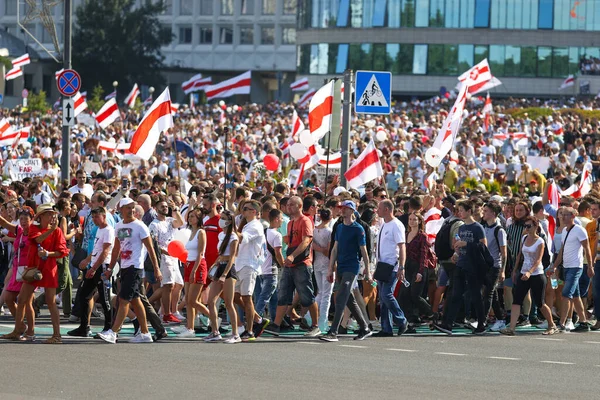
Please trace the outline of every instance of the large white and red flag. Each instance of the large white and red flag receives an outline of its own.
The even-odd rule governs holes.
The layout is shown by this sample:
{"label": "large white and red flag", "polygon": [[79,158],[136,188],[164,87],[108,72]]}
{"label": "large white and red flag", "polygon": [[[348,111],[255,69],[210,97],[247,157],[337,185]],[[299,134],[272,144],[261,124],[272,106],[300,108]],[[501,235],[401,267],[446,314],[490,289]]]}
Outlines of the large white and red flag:
{"label": "large white and red flag", "polygon": [[207,100],[211,100],[215,98],[224,98],[241,94],[250,94],[251,84],[251,71],[247,71],[247,72],[214,85],[207,86],[205,89]]}
{"label": "large white and red flag", "polygon": [[309,87],[308,78],[302,78],[298,80],[297,80],[290,85],[290,87],[293,92],[298,91],[305,91],[309,89]]}
{"label": "large white and red flag", "polygon": [[302,95],[298,101],[298,107],[304,108],[308,106],[312,98],[315,94],[316,90],[312,88],[310,88],[307,92]]}
{"label": "large white and red flag", "polygon": [[13,133],[13,129],[11,125],[7,119],[3,118],[0,122],[0,138],[4,137],[5,135],[9,135]]}
{"label": "large white and red flag", "polygon": [[73,96],[74,106],[74,118],[78,115],[83,111],[88,108],[87,101],[86,103],[85,97],[82,96],[80,92],[78,92]]}
{"label": "large white and red flag", "polygon": [[569,75],[563,82],[559,88],[559,90],[562,90],[575,85],[575,79],[574,75]]}
{"label": "large white and red flag", "polygon": [[473,94],[477,92],[488,82],[492,79],[492,75],[489,66],[487,58],[479,63],[468,70],[458,77],[458,80],[467,85],[469,93]]}
{"label": "large white and red flag", "polygon": [[486,100],[482,111],[484,115],[484,125],[486,132],[489,131],[489,127],[491,115],[493,113],[493,109],[491,99],[488,92],[486,99]]}
{"label": "large white and red flag", "polygon": [[5,133],[0,136],[0,147],[3,146],[12,146],[15,141],[16,138],[20,138],[20,130],[16,130],[16,131],[11,128],[11,129],[6,131]]}
{"label": "large white and red flag", "polygon": [[334,81],[330,81],[316,92],[310,101],[309,110],[309,129],[314,138],[314,142],[316,142],[326,135],[330,131],[332,118],[333,108],[334,85]]}
{"label": "large white and red flag", "polygon": [[25,54],[21,56],[16,58],[11,61],[14,68],[19,67],[19,68],[31,63],[30,57],[28,53],[25,53]]}
{"label": "large white and red flag", "polygon": [[576,199],[583,197],[588,194],[591,190],[592,184],[592,177],[591,173],[592,169],[592,163],[586,163],[583,168],[579,184],[572,184],[570,187],[560,193],[561,196],[570,196]]}
{"label": "large white and red flag", "polygon": [[294,108],[292,119],[292,139],[296,142],[298,142],[298,136],[301,132],[305,130],[305,126],[303,122],[299,116],[296,110]]}
{"label": "large white and red flag", "polygon": [[164,92],[155,100],[142,119],[131,140],[130,152],[147,161],[153,154],[160,137],[160,134],[173,126],[173,121],[169,89],[167,87]]}
{"label": "large white and red flag", "polygon": [[383,176],[383,170],[378,153],[373,141],[372,139],[365,149],[353,163],[351,167],[346,172],[344,175],[349,186],[355,189],[371,181]]}
{"label": "large white and red flag", "polygon": [[437,234],[441,228],[443,224],[444,220],[441,210],[433,207],[423,215],[425,226],[425,232],[427,236],[430,243],[434,242]]}
{"label": "large white and red flag", "polygon": [[437,168],[443,159],[451,150],[456,136],[460,128],[462,121],[467,98],[468,85],[463,85],[455,102],[451,110],[448,114],[444,122],[437,135],[432,147],[427,150],[426,155],[426,160],[429,165],[435,168]]}
{"label": "large white and red flag", "polygon": [[125,99],[125,104],[130,108],[134,107],[136,98],[139,96],[140,92],[137,83],[135,83],[131,91],[127,96]]}
{"label": "large white and red flag", "polygon": [[6,81],[14,79],[23,75],[22,69],[19,67],[13,67],[12,69],[8,71],[5,75],[5,79]]}
{"label": "large white and red flag", "polygon": [[186,95],[194,91],[195,90],[194,86],[195,86],[196,81],[202,79],[202,74],[196,74],[188,80],[182,83],[182,89]]}
{"label": "large white and red flag", "polygon": [[18,147],[18,145],[28,142],[31,126],[28,126],[21,129],[17,132],[13,141],[12,146],[14,148]]}
{"label": "large white and red flag", "polygon": [[340,168],[341,166],[342,157],[341,152],[336,152],[338,153],[329,154],[329,161],[327,155],[320,155],[319,165],[325,166],[329,166],[331,168]]}
{"label": "large white and red flag", "polygon": [[103,105],[96,115],[96,120],[101,128],[105,129],[111,124],[118,118],[120,117],[120,113],[115,99],[113,97]]}

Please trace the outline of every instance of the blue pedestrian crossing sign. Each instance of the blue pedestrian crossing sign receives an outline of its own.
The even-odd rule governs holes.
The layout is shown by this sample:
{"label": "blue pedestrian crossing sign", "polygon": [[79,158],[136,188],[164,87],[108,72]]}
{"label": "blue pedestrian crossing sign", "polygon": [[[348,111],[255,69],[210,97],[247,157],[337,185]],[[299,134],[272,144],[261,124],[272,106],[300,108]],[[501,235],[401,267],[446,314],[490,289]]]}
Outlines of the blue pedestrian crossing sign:
{"label": "blue pedestrian crossing sign", "polygon": [[391,72],[379,71],[356,71],[355,80],[355,112],[359,114],[391,114],[391,92],[392,76]]}

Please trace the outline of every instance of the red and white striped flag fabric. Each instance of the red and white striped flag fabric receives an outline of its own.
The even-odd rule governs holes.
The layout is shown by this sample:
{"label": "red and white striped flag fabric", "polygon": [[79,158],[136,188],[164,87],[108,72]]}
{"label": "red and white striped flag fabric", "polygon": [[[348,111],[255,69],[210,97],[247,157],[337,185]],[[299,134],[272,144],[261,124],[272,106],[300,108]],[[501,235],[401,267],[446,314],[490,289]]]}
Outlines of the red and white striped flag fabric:
{"label": "red and white striped flag fabric", "polygon": [[563,90],[564,89],[575,85],[575,78],[573,75],[569,75],[563,82],[559,88],[559,90]]}
{"label": "red and white striped flag fabric", "polygon": [[104,97],[105,101],[107,101],[113,98],[116,98],[117,94],[116,90],[115,90]]}
{"label": "red and white striped flag fabric", "polygon": [[13,149],[18,147],[18,146],[27,142],[28,142],[29,134],[30,134],[31,126],[27,126],[18,131],[16,134],[12,144]]}
{"label": "red and white striped flag fabric", "polygon": [[7,119],[3,118],[0,122],[0,138],[5,137],[3,136],[9,135],[13,133],[13,129],[11,125]]}
{"label": "red and white striped flag fabric", "polygon": [[298,106],[302,108],[304,108],[308,106],[312,98],[315,94],[316,90],[312,88],[310,88],[307,92],[302,95],[298,101]]}
{"label": "red and white striped flag fabric", "polygon": [[177,114],[180,106],[178,103],[171,103],[171,114],[173,115]]}
{"label": "red and white striped flag fabric", "polygon": [[224,98],[241,94],[250,94],[251,84],[251,71],[247,71],[247,72],[214,85],[207,86],[205,89],[207,100],[211,100],[217,98]]}
{"label": "red and white striped flag fabric", "polygon": [[592,167],[591,163],[586,163],[584,166],[583,171],[581,175],[581,179],[579,183],[571,185],[570,187],[560,193],[561,196],[571,196],[576,199],[583,197],[588,194],[591,190],[592,184],[592,174],[591,176]]}
{"label": "red and white striped flag fabric", "polygon": [[290,87],[293,92],[300,91],[305,91],[309,89],[308,77],[307,79],[306,77],[298,80],[297,80],[290,85]]}
{"label": "red and white striped flag fabric", "polygon": [[74,118],[78,115],[83,111],[88,108],[87,102],[80,92],[78,92],[73,96],[74,106]]}
{"label": "red and white striped flag fabric", "polygon": [[492,78],[484,84],[478,88],[470,90],[469,91],[470,94],[473,95],[483,92],[488,91],[491,89],[500,85],[502,85],[502,82],[494,76],[492,76]]}
{"label": "red and white striped flag fabric", "polygon": [[152,95],[149,95],[147,99],[143,101],[143,106],[146,107],[151,105],[153,100]]}
{"label": "red and white striped flag fabric", "polygon": [[100,150],[113,152],[116,151],[123,151],[127,152],[130,148],[131,144],[129,143],[120,143],[105,141],[100,141],[98,146]]}
{"label": "red and white striped flag fabric", "polygon": [[564,131],[563,126],[562,124],[558,122],[554,122],[551,126],[553,131],[554,131],[554,135],[559,135],[557,136],[563,135]]}
{"label": "red and white striped flag fabric", "polygon": [[23,73],[20,67],[15,67],[13,68],[5,74],[5,79],[6,81],[14,79],[18,77],[23,76]]}
{"label": "red and white striped flag fabric", "polygon": [[139,96],[140,92],[137,83],[135,83],[131,91],[127,96],[125,99],[125,104],[130,108],[134,107],[136,98]]}
{"label": "red and white striped flag fabric", "polygon": [[103,129],[105,129],[111,124],[118,118],[120,117],[120,112],[116,100],[113,98],[106,102],[98,112],[95,118],[99,126]]}
{"label": "red and white striped flag fabric", "polygon": [[484,115],[484,126],[486,131],[489,131],[489,126],[491,114],[493,113],[493,109],[491,99],[488,92],[486,99],[486,100],[482,111]]}
{"label": "red and white striped flag fabric", "polygon": [[383,170],[378,153],[373,141],[372,139],[367,146],[344,175],[347,181],[349,187],[356,189],[361,186],[371,181],[383,176]]}
{"label": "red and white striped flag fabric", "polygon": [[464,84],[468,85],[468,89],[469,93],[474,94],[489,81],[492,79],[491,70],[490,70],[487,58],[482,61],[468,70],[458,77],[458,80]]}
{"label": "red and white striped flag fabric", "polygon": [[164,92],[155,100],[142,119],[131,140],[130,152],[147,161],[153,154],[160,137],[161,133],[173,127],[173,121],[169,89],[167,87]]}
{"label": "red and white striped flag fabric", "polygon": [[196,74],[188,80],[182,83],[181,88],[182,86],[182,89],[186,95],[194,91],[194,86],[197,80],[199,80],[202,78],[202,74]]}
{"label": "red and white striped flag fabric", "polygon": [[0,146],[12,146],[15,141],[16,138],[20,138],[20,130],[15,131],[12,129],[8,131],[0,136]]}
{"label": "red and white striped flag fabric", "polygon": [[427,150],[426,155],[426,160],[429,165],[435,168],[437,168],[443,159],[451,150],[456,136],[460,128],[462,122],[463,114],[467,98],[468,85],[463,85],[455,103],[445,120],[437,135],[432,147]]}
{"label": "red and white striped flag fabric", "polygon": [[212,77],[207,77],[196,81],[194,85],[194,91],[202,91],[206,90],[206,88],[212,84]]}
{"label": "red and white striped flag fabric", "polygon": [[[560,196],[558,188],[555,182],[553,180],[548,186],[548,200],[551,205],[557,210],[559,206],[559,198]],[[556,221],[554,217],[548,215],[548,221],[549,225],[548,228],[550,239],[549,244],[553,241],[555,233],[556,225]]]}
{"label": "red and white striped flag fabric", "polygon": [[64,70],[64,68],[61,69],[55,72],[55,79],[59,79],[58,78],[60,75]]}
{"label": "red and white striped flag fabric", "polygon": [[28,53],[25,53],[25,54],[12,60],[12,64],[14,68],[19,67],[19,68],[29,64],[31,63],[30,57]]}
{"label": "red and white striped flag fabric", "polygon": [[320,156],[319,165],[321,165],[325,166],[329,165],[330,168],[340,168],[342,159],[341,152],[336,152],[338,153],[330,154],[329,157],[329,163],[327,160],[327,155],[322,155]]}
{"label": "red and white striped flag fabric", "polygon": [[316,142],[326,135],[331,130],[331,124],[333,108],[333,99],[334,81],[330,81],[316,92],[310,101],[309,110],[309,129],[314,138],[315,143]]}
{"label": "red and white striped flag fabric", "polygon": [[303,122],[299,116],[297,112],[294,108],[292,119],[292,139],[296,142],[298,142],[298,136],[301,132],[305,130],[305,126]]}
{"label": "red and white striped flag fabric", "polygon": [[443,225],[444,219],[441,214],[441,210],[434,207],[426,212],[423,216],[424,221],[425,225],[425,233],[427,234],[429,242],[433,243],[442,225]]}

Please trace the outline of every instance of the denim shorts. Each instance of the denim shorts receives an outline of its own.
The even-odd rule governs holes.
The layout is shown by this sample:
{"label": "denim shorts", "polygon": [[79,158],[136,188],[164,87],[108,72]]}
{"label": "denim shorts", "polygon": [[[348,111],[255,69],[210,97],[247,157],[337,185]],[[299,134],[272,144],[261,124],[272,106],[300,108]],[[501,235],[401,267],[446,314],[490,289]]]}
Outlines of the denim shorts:
{"label": "denim shorts", "polygon": [[572,299],[576,297],[580,297],[579,283],[579,279],[583,271],[583,268],[564,268],[564,286],[562,292],[562,296],[566,298]]}
{"label": "denim shorts", "polygon": [[312,267],[303,265],[282,268],[280,282],[278,292],[278,306],[287,306],[293,304],[294,290],[296,290],[300,298],[300,303],[302,307],[308,307],[313,304],[315,300],[312,276]]}
{"label": "denim shorts", "polygon": [[440,267],[437,272],[438,274],[437,283],[437,287],[447,287],[449,284],[449,278],[444,268]]}

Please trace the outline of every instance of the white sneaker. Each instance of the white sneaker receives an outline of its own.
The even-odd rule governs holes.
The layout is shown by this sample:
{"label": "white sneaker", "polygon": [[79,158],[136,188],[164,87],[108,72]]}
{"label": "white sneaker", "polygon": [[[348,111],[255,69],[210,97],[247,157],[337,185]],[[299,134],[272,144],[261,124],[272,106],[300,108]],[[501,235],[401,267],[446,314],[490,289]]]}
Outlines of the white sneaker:
{"label": "white sneaker", "polygon": [[503,320],[498,320],[488,329],[492,332],[498,332],[502,329],[506,328],[506,322]]}
{"label": "white sneaker", "polygon": [[0,315],[5,315],[5,311],[4,306],[0,306]]}
{"label": "white sneaker", "polygon": [[182,333],[186,331],[187,331],[187,327],[183,325],[179,325],[179,326],[170,327],[170,329],[173,333],[178,334]]}
{"label": "white sneaker", "polygon": [[239,326],[238,327],[238,336],[241,336],[245,331],[245,326],[243,325]]}
{"label": "white sneaker", "polygon": [[[372,326],[374,330],[381,330],[381,324],[379,320],[371,320],[373,321],[369,321],[369,322]],[[326,331],[328,330],[323,330],[322,328],[322,331]]]}
{"label": "white sneaker", "polygon": [[195,338],[196,336],[195,331],[191,329],[185,329],[185,331],[180,333],[175,336],[178,338]]}
{"label": "white sneaker", "polygon": [[575,329],[575,327],[572,321],[573,320],[567,322],[565,326],[566,331],[569,332]]}
{"label": "white sneaker", "polygon": [[239,335],[237,336],[232,336],[229,338],[223,341],[223,343],[230,344],[232,344],[241,343],[242,341]]}
{"label": "white sneaker", "polygon": [[206,342],[216,342],[224,340],[220,334],[221,333],[214,334],[212,332],[207,336],[202,339]]}
{"label": "white sneaker", "polygon": [[535,326],[539,329],[547,330],[548,328],[548,321],[545,321],[541,324]]}
{"label": "white sneaker", "polygon": [[178,319],[182,321],[183,321],[187,318],[186,317],[182,315],[179,311],[178,311],[173,314],[173,315]]}
{"label": "white sneaker", "polygon": [[117,334],[110,329],[107,331],[98,333],[99,338],[106,342],[113,344],[117,343]]}
{"label": "white sneaker", "polygon": [[138,335],[133,337],[129,342],[130,343],[153,343],[152,335],[149,333],[141,333]]}

